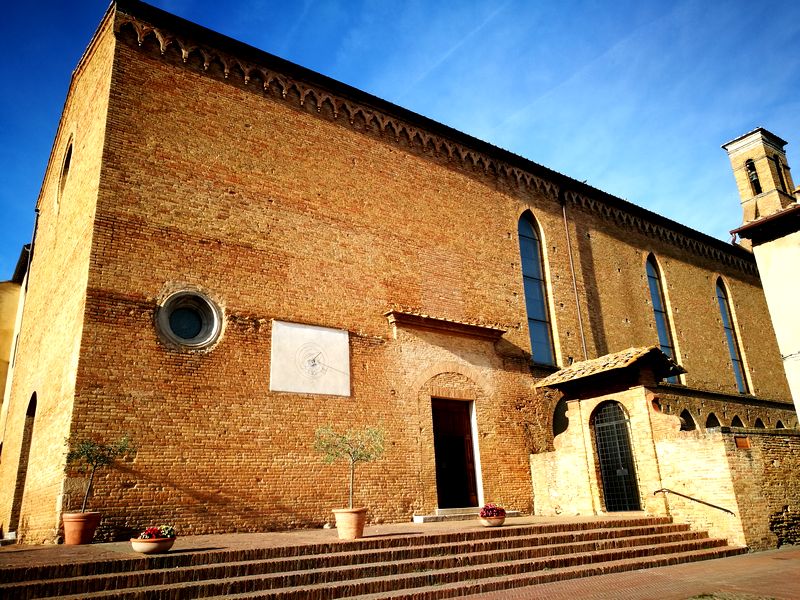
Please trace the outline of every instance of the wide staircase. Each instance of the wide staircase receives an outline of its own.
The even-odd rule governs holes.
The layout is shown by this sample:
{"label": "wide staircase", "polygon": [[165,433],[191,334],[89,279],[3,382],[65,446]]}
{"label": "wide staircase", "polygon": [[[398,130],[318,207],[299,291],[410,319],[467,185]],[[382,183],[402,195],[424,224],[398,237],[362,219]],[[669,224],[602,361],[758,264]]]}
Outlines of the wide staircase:
{"label": "wide staircase", "polygon": [[665,518],[639,517],[599,521],[516,525],[508,521],[505,527],[398,536],[367,537],[362,540],[240,550],[173,551],[165,555],[129,556],[87,563],[53,565],[37,567],[5,567],[0,570],[0,598],[135,599],[231,598],[318,599],[349,598],[373,599],[450,598],[588,576],[725,557],[747,551]]}

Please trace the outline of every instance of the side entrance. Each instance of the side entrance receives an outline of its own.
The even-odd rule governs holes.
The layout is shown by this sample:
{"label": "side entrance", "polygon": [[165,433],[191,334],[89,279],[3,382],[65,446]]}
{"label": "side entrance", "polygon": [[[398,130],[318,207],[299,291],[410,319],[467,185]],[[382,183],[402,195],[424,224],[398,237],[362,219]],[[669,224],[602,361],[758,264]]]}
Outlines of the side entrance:
{"label": "side entrance", "polygon": [[471,421],[472,402],[432,398],[432,410],[438,505],[439,509],[473,507],[478,506],[478,501]]}

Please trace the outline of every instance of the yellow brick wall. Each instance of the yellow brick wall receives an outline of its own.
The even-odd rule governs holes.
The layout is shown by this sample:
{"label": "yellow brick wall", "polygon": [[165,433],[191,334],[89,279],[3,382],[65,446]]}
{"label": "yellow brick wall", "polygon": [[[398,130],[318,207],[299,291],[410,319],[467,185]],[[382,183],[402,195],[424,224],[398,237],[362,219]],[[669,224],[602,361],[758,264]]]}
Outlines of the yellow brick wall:
{"label": "yellow brick wall", "polygon": [[[20,536],[31,542],[54,540],[59,524],[59,505],[63,479],[65,448],[64,441],[69,432],[83,323],[84,299],[89,268],[94,210],[100,174],[114,38],[111,30],[107,27],[100,30],[84,61],[77,71],[69,92],[38,202],[40,214],[19,343],[19,348],[9,404],[0,475],[0,521],[4,531],[8,531],[22,440],[23,425],[32,395],[37,394],[36,417],[31,444],[24,499],[20,511]],[[68,175],[61,190],[62,165],[70,140],[73,148]]]}

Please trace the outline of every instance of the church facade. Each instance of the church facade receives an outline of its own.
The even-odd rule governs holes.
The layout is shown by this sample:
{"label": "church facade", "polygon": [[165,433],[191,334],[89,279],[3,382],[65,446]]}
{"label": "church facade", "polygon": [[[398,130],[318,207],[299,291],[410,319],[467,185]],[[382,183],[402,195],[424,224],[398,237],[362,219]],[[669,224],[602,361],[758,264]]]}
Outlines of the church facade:
{"label": "church facade", "polygon": [[[727,427],[793,429],[797,422],[755,262],[750,251],[718,240],[397,106],[136,1],[120,0],[111,6],[73,76],[37,206],[39,213],[8,398],[3,408],[0,513],[3,530],[33,542],[58,539],[61,512],[76,507],[84,477],[65,468],[65,438],[72,436],[111,441],[129,432],[138,452],[96,480],[91,507],[104,513],[100,534],[108,539],[156,522],[173,522],[183,534],[319,526],[347,499],[346,468],[324,465],[312,448],[315,429],[377,427],[386,431],[385,457],[357,470],[356,502],[368,506],[372,522],[404,521],[442,509],[473,507],[492,500],[528,514],[552,500],[537,498],[530,456],[552,452],[569,410],[560,389],[536,384],[571,365],[636,348],[655,348],[661,367],[648,385],[676,430]],[[614,510],[597,490],[593,511]]]}

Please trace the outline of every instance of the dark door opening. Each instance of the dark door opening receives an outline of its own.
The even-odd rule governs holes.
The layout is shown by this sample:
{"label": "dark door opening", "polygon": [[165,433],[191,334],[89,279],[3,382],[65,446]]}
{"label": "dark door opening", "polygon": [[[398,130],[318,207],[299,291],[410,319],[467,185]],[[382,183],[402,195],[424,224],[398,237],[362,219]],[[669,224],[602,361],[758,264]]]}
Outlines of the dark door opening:
{"label": "dark door opening", "polygon": [[453,508],[474,507],[478,504],[470,413],[470,402],[438,399],[432,399],[433,428],[438,504],[438,508]]}
{"label": "dark door opening", "polygon": [[628,420],[620,405],[614,401],[600,406],[594,414],[593,422],[596,451],[599,464],[606,510],[610,512],[621,511],[637,511],[641,509],[636,475],[628,428]]}

